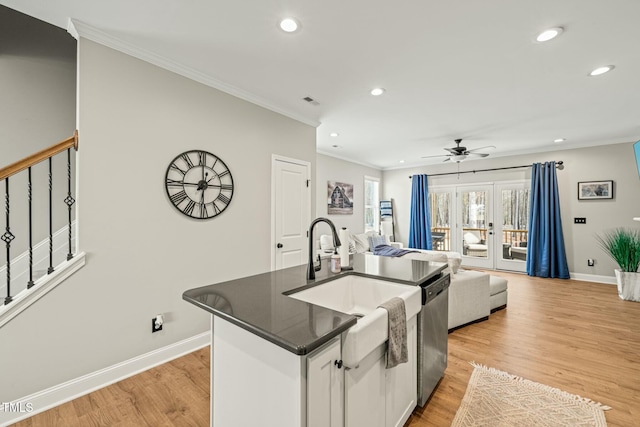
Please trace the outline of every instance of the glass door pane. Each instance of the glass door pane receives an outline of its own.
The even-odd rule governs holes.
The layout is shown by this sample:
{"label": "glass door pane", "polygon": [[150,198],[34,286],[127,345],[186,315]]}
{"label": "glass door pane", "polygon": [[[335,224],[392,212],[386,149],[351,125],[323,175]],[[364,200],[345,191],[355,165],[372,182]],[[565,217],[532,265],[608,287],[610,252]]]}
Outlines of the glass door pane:
{"label": "glass door pane", "polygon": [[431,227],[433,250],[444,251],[451,251],[451,229],[452,207],[451,203],[452,199],[452,192],[431,192],[430,197],[431,223]]}
{"label": "glass door pane", "polygon": [[493,223],[491,218],[490,203],[490,196],[492,192],[491,186],[478,186],[473,188],[469,187],[459,189],[459,196],[461,233],[458,238],[464,260],[463,263],[472,266],[489,268],[493,268],[493,259],[491,250],[492,244],[491,238],[493,233],[492,228]]}
{"label": "glass door pane", "polygon": [[496,230],[496,235],[500,237],[500,245],[496,248],[498,261],[497,268],[515,271],[525,271],[526,267],[529,209],[529,190],[527,184],[523,183],[521,184],[506,184],[498,185],[499,200],[495,210],[498,214]]}

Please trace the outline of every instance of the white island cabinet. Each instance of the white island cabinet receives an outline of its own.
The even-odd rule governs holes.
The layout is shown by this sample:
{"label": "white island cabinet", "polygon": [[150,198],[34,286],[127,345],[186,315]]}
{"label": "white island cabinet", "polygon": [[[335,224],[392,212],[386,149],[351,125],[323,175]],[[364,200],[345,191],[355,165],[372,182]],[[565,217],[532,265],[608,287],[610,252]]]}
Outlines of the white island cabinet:
{"label": "white island cabinet", "polygon": [[402,427],[417,404],[416,342],[416,315],[407,322],[409,362],[390,369],[385,368],[385,344],[380,345],[354,367],[343,366],[341,337],[337,336],[307,355],[298,355],[216,316],[212,316],[213,339],[211,352],[212,414],[211,422],[213,427],[240,427],[257,424],[263,427]]}
{"label": "white island cabinet", "polygon": [[408,362],[390,369],[386,369],[386,343],[379,346],[360,361],[357,368],[345,369],[345,427],[402,427],[413,411],[417,404],[417,329],[416,316],[407,321],[408,357]]}
{"label": "white island cabinet", "polygon": [[259,425],[263,427],[342,427],[344,420],[343,404],[344,380],[344,370],[340,365],[341,344],[339,336],[307,355],[297,355],[276,345],[217,316],[212,316],[211,379],[212,386],[211,407],[212,412],[211,425],[215,427],[244,427],[248,425]]}
{"label": "white island cabinet", "polygon": [[317,350],[307,357],[307,427],[344,427],[344,368],[342,370],[340,337],[336,337],[334,340]]}

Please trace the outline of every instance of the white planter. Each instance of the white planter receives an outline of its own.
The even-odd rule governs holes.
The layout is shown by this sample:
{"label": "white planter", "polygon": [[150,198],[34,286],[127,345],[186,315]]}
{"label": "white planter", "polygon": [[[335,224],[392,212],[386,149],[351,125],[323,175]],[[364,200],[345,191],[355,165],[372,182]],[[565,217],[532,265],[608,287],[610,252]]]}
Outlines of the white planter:
{"label": "white planter", "polygon": [[615,269],[615,272],[617,283],[619,297],[624,300],[640,302],[640,273],[636,272],[623,272],[619,269]]}

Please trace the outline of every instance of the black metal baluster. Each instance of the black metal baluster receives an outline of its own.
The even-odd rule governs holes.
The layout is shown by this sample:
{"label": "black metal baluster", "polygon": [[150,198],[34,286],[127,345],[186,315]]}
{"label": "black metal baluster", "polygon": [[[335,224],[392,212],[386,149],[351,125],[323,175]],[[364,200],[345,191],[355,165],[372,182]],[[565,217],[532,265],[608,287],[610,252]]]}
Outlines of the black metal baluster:
{"label": "black metal baluster", "polygon": [[6,223],[5,232],[0,238],[2,240],[6,243],[6,247],[7,261],[6,267],[7,275],[7,292],[4,304],[9,304],[12,300],[10,289],[11,281],[11,261],[10,250],[11,242],[15,237],[10,230],[10,208],[9,185],[9,180],[8,176],[5,180],[5,201]]}
{"label": "black metal baluster", "polygon": [[28,169],[28,202],[29,216],[28,220],[29,226],[29,280],[27,285],[27,289],[29,289],[34,285],[33,276],[33,256],[32,233],[32,183],[31,166]]}
{"label": "black metal baluster", "polygon": [[67,260],[71,260],[74,256],[72,252],[72,206],[75,201],[71,194],[71,150],[70,147],[67,151],[67,168],[68,188],[68,192],[67,196],[64,200],[68,207],[68,245],[69,251],[67,255]]}
{"label": "black metal baluster", "polygon": [[50,274],[54,272],[53,263],[53,226],[52,215],[53,217],[52,210],[52,159],[53,158],[49,157],[49,216],[49,258],[50,262],[49,267],[47,273]]}

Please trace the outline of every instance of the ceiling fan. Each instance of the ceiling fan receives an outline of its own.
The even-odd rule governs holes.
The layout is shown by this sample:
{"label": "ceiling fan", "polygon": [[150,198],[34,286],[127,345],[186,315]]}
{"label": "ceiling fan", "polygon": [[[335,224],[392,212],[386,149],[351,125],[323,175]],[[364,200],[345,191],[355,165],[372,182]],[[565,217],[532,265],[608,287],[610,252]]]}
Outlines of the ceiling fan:
{"label": "ceiling fan", "polygon": [[431,156],[424,156],[421,158],[447,157],[443,162],[452,161],[459,163],[465,160],[470,157],[477,157],[482,158],[490,155],[487,153],[481,153],[477,151],[487,149],[494,149],[496,146],[486,146],[470,150],[463,146],[460,146],[462,139],[455,139],[456,147],[446,148],[444,149],[452,154],[447,154]]}

